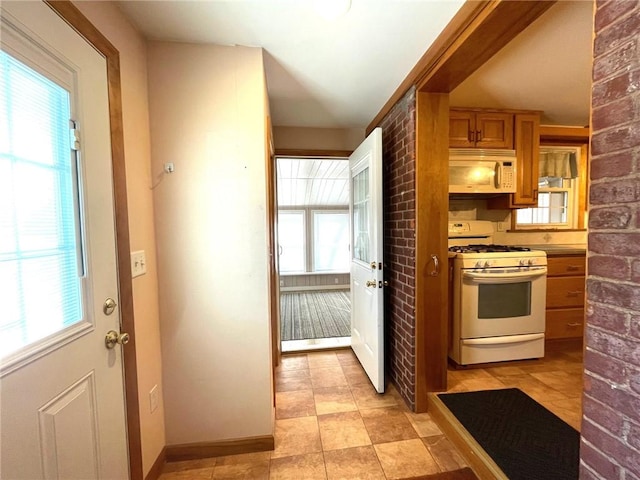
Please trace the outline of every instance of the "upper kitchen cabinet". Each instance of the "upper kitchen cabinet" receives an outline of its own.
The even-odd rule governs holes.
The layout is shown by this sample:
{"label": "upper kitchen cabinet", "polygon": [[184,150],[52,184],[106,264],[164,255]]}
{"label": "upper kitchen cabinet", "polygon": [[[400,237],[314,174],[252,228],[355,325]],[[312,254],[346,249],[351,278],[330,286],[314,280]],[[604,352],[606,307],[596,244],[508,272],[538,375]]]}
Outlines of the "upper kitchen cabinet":
{"label": "upper kitchen cabinet", "polygon": [[514,149],[514,114],[495,111],[484,111],[464,109],[450,109],[450,123],[449,144],[451,148],[493,148]]}
{"label": "upper kitchen cabinet", "polygon": [[540,129],[540,112],[527,112],[514,114],[515,149],[517,158],[516,187],[516,193],[502,195],[489,199],[487,204],[488,208],[510,209],[537,206],[538,196],[539,159]]}

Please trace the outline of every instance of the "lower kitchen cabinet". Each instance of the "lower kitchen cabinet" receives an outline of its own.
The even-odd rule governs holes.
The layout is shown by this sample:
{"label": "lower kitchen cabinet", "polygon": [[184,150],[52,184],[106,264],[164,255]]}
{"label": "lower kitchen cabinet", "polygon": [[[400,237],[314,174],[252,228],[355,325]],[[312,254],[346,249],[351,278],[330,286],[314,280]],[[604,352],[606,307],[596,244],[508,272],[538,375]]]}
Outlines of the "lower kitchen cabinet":
{"label": "lower kitchen cabinet", "polygon": [[549,255],[547,259],[548,267],[546,303],[546,339],[578,338],[583,336],[584,323],[585,277],[586,258],[584,254],[577,255],[565,255],[561,256]]}

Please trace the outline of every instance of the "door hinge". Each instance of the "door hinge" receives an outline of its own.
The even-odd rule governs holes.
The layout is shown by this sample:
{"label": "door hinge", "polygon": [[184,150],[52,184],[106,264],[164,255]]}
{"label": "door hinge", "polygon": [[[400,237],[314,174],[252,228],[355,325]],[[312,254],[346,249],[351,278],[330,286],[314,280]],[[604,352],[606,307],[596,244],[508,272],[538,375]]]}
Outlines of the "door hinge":
{"label": "door hinge", "polygon": [[80,151],[80,136],[79,132],[77,128],[77,122],[73,120],[70,120],[70,141],[71,149],[75,151]]}

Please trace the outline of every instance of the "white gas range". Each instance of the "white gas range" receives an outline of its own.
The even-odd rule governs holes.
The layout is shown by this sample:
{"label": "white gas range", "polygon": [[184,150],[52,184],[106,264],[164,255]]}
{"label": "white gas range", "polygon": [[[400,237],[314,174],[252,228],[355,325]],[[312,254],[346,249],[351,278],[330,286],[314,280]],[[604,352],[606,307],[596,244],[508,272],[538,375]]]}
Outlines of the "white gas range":
{"label": "white gas range", "polygon": [[533,250],[527,248],[493,244],[493,226],[491,222],[481,221],[449,222],[449,251],[456,253],[453,262],[453,312],[452,339],[448,355],[459,365],[464,365],[544,357],[545,304],[547,263],[545,252]]}

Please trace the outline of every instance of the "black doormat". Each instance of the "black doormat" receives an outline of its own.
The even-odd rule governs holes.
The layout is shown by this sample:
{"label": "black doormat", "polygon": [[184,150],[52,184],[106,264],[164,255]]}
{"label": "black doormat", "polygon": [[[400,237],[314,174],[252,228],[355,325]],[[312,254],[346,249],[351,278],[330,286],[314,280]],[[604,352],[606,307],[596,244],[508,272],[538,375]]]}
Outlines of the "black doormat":
{"label": "black doormat", "polygon": [[579,471],[579,452],[580,434],[572,427],[532,399],[518,388],[459,393],[439,394],[439,398],[507,476],[511,480],[567,480],[578,479]]}

